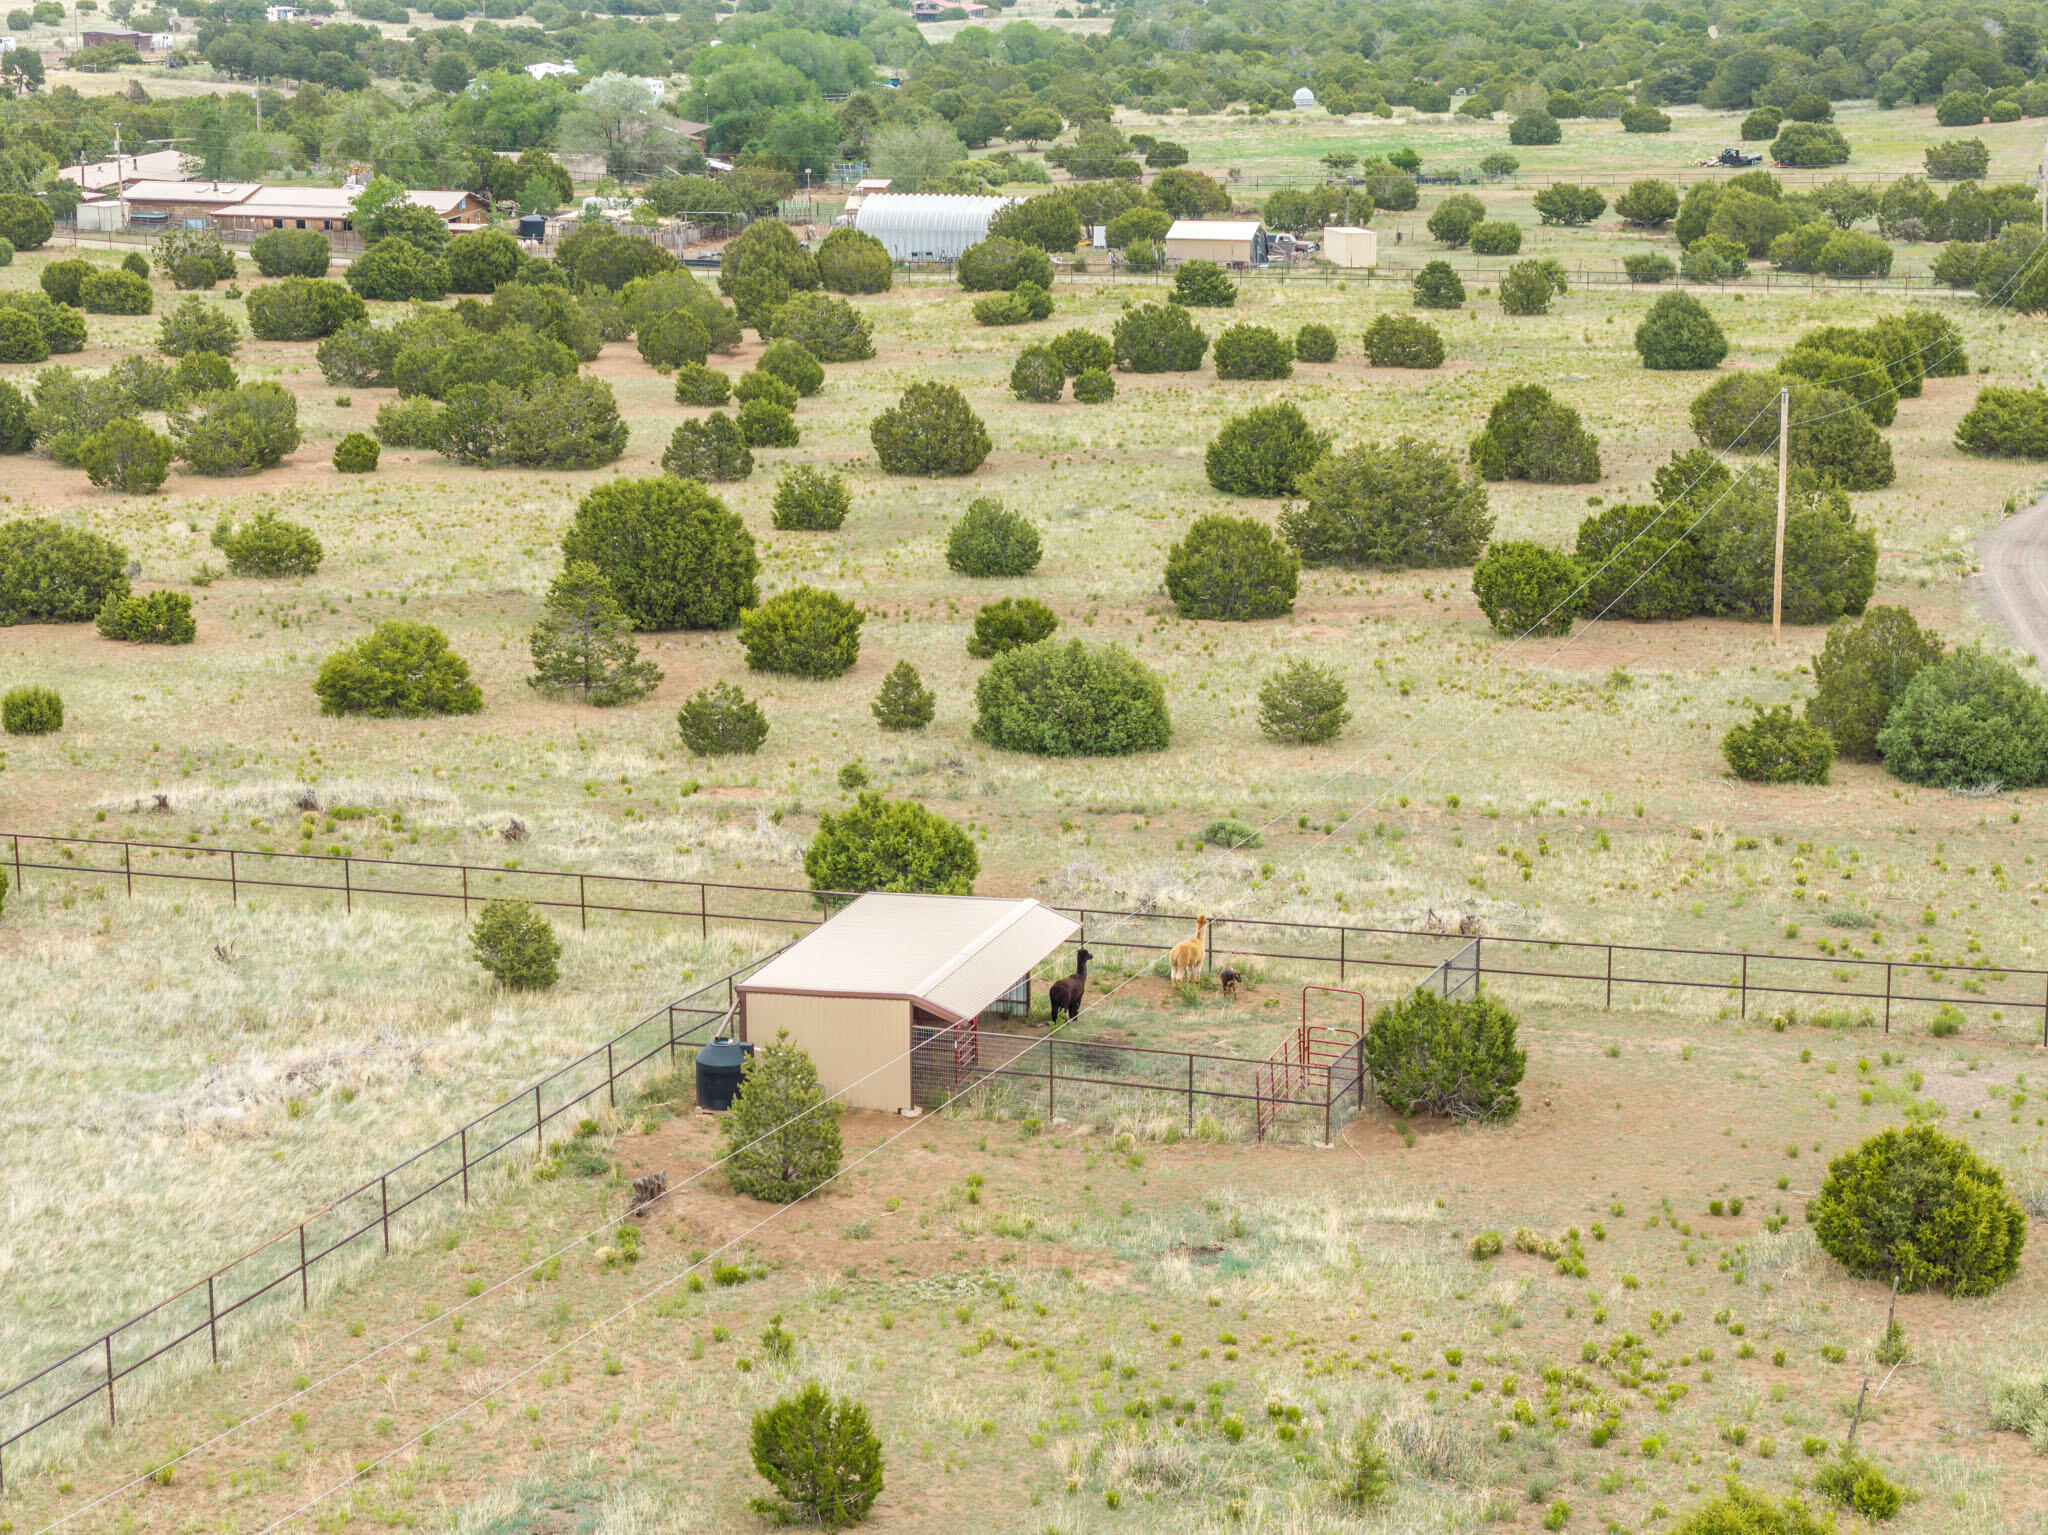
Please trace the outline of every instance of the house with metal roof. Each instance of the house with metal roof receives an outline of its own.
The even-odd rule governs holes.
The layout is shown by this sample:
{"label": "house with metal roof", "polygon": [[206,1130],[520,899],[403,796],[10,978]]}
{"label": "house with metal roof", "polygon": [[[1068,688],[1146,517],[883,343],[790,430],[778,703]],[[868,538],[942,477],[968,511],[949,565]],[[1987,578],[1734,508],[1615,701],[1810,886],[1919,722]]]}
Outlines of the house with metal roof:
{"label": "house with metal roof", "polygon": [[895,261],[953,261],[968,247],[986,238],[992,218],[1014,200],[1008,197],[887,192],[866,196],[853,215],[853,227],[880,240]]}
{"label": "house with metal roof", "polygon": [[938,1043],[949,1065],[959,1052],[975,1053],[982,1021],[1028,1013],[1032,969],[1076,936],[1079,924],[1034,900],[872,892],[860,897],[738,985],[736,1036],[763,1046],[784,1032],[811,1056],[826,1091],[847,1106],[902,1111],[919,1104],[912,1054]]}
{"label": "house with metal roof", "polygon": [[1265,265],[1268,254],[1268,234],[1259,220],[1197,220],[1181,219],[1174,222],[1163,239],[1165,258],[1171,263],[1199,258],[1225,265]]}

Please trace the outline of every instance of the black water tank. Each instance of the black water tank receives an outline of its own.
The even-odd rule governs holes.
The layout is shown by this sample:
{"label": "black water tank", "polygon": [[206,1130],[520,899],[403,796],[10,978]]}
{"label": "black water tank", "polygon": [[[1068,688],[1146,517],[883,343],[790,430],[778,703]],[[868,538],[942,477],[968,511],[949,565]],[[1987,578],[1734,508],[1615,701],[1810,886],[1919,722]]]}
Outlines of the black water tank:
{"label": "black water tank", "polygon": [[529,214],[521,217],[518,225],[519,239],[545,240],[548,219],[545,215]]}
{"label": "black water tank", "polygon": [[696,1096],[698,1108],[717,1112],[729,1110],[740,1083],[744,1063],[753,1053],[753,1044],[721,1037],[702,1047],[696,1056],[695,1069]]}

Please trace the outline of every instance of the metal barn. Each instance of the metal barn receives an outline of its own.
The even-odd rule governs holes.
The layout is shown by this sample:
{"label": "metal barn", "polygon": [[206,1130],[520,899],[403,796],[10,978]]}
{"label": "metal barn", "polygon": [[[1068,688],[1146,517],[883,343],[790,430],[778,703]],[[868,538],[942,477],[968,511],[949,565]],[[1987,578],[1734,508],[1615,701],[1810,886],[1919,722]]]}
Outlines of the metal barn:
{"label": "metal barn", "polygon": [[1192,220],[1182,219],[1174,222],[1165,236],[1164,252],[1169,263],[1200,259],[1227,266],[1265,265],[1268,254],[1268,235],[1260,220]]}
{"label": "metal barn", "polygon": [[967,247],[985,239],[993,216],[1016,199],[990,196],[923,194],[900,194],[891,192],[864,197],[854,215],[854,227],[880,240],[894,261],[954,261]]}
{"label": "metal barn", "polygon": [[848,1106],[892,1111],[909,1110],[916,1102],[912,1048],[943,1034],[946,1062],[975,1055],[982,1018],[1017,1017],[1029,1011],[1031,970],[1076,935],[1079,924],[1034,900],[875,893],[862,896],[738,985],[737,1037],[764,1046],[784,1031],[812,1057],[825,1090]]}

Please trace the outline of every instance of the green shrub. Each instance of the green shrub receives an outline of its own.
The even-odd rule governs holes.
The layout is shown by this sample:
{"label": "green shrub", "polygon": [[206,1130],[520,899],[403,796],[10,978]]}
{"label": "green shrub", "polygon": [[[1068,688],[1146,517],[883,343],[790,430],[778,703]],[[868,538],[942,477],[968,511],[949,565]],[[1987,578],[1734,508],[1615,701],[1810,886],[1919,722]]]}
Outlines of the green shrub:
{"label": "green shrub", "polygon": [[1446,350],[1441,333],[1428,322],[1412,316],[1385,314],[1375,319],[1363,334],[1364,352],[1369,362],[1376,367],[1434,368],[1444,361]]}
{"label": "green shrub", "polygon": [[1888,771],[1908,781],[1954,788],[1996,783],[2010,789],[2048,784],[2048,697],[2009,664],[1974,649],[1963,649],[1923,667],[1905,685],[1875,740]]}
{"label": "green shrub", "polygon": [[4,237],[0,237],[0,268],[12,266],[16,252],[14,245]]}
{"label": "green shrub", "polygon": [[797,341],[775,341],[768,346],[757,363],[757,371],[780,381],[801,397],[813,396],[823,387],[826,372],[819,360]]}
{"label": "green shrub", "polygon": [[176,367],[140,353],[130,353],[112,365],[104,379],[123,393],[132,411],[164,409],[170,406],[182,391]]}
{"label": "green shrub", "polygon": [[1503,313],[1519,316],[1547,314],[1553,298],[1565,290],[1561,269],[1555,261],[1519,261],[1501,276],[1497,287]]}
{"label": "green shrub", "polygon": [[396,329],[372,327],[367,321],[357,321],[346,325],[320,341],[315,353],[325,381],[332,385],[351,387],[392,387],[401,337]]}
{"label": "green shrub", "polygon": [[872,322],[859,309],[844,300],[818,292],[798,292],[777,307],[768,318],[764,335],[768,340],[796,342],[821,363],[838,363],[858,361],[873,357]]}
{"label": "green shrub", "polygon": [[165,355],[180,358],[192,353],[211,353],[231,358],[239,348],[241,340],[240,326],[228,311],[195,295],[190,295],[180,301],[161,318],[159,329],[158,350]]}
{"label": "green shrub", "polygon": [[922,380],[906,386],[895,406],[879,414],[871,424],[870,437],[884,473],[954,477],[974,473],[992,449],[986,428],[958,389],[948,384]]}
{"label": "green shrub", "polygon": [[232,390],[238,385],[239,380],[230,361],[225,356],[211,352],[191,352],[180,358],[174,373],[172,395],[189,397]]}
{"label": "green shrub", "polygon": [[1416,307],[1430,309],[1456,309],[1462,307],[1466,299],[1464,286],[1457,274],[1446,262],[1434,260],[1425,264],[1415,277],[1412,284],[1413,300]]}
{"label": "green shrub", "polygon": [[1629,226],[1642,229],[1657,229],[1670,222],[1679,212],[1680,198],[1677,188],[1667,181],[1654,178],[1644,178],[1633,182],[1628,189],[1615,199],[1614,210]]}
{"label": "green shrub", "polygon": [[1509,389],[1493,407],[1484,430],[1472,441],[1470,458],[1480,477],[1488,481],[1515,480],[1563,484],[1592,483],[1601,477],[1598,443],[1582,425],[1578,412],[1554,400],[1546,389],[1537,385],[1521,385]]}
{"label": "green shrub", "polygon": [[1724,1494],[1690,1510],[1674,1528],[1673,1535],[1835,1535],[1833,1520],[1816,1518],[1798,1498],[1788,1498],[1779,1503],[1766,1494],[1748,1488],[1731,1478]]}
{"label": "green shrub", "polygon": [[1338,343],[1336,333],[1330,326],[1317,323],[1301,325],[1295,334],[1293,346],[1296,360],[1311,363],[1330,363],[1337,357]]}
{"label": "green shrub", "polygon": [[1748,253],[1743,245],[1731,238],[1718,233],[1709,233],[1702,236],[1687,246],[1681,254],[1680,271],[1689,280],[1703,282],[1722,282],[1746,276],[1748,268]]}
{"label": "green shrub", "polygon": [[1850,158],[1850,146],[1839,130],[1827,124],[1793,122],[1784,124],[1769,148],[1774,161],[1782,165],[1805,168],[1817,168],[1843,164]]}
{"label": "green shrub", "polygon": [[41,293],[16,290],[0,293],[0,311],[14,311],[27,314],[41,330],[46,348],[52,355],[74,353],[84,350],[88,337],[86,321],[81,312],[69,306],[51,301]]}
{"label": "green shrub", "polygon": [[687,364],[704,365],[710,350],[710,337],[689,310],[675,309],[657,313],[640,324],[636,333],[636,349],[643,360],[658,371],[666,373]]}
{"label": "green shrub", "polygon": [[1509,142],[1518,146],[1531,146],[1557,144],[1561,141],[1561,129],[1556,119],[1543,110],[1531,110],[1520,114],[1511,121],[1509,129]]}
{"label": "green shrub", "polygon": [[1697,547],[1685,534],[1693,515],[1685,508],[1623,503],[1581,520],[1575,553],[1586,586],[1581,609],[1594,618],[1615,617],[1641,621],[1678,620],[1699,613],[1703,603],[1703,563]]}
{"label": "green shrub", "polygon": [[98,269],[94,263],[78,256],[46,263],[38,277],[40,289],[54,302],[78,308],[80,302],[80,290],[84,279]]}
{"label": "green shrub", "polygon": [[490,294],[517,274],[524,259],[518,243],[503,230],[488,229],[456,235],[449,239],[442,255],[451,292],[466,294]]}
{"label": "green shrub", "polygon": [[1817,1468],[1812,1477],[1814,1489],[1824,1497],[1870,1520],[1881,1522],[1897,1514],[1904,1503],[1904,1493],[1870,1461],[1845,1447],[1839,1460]]}
{"label": "green shrub", "polygon": [[664,475],[645,479],[617,478],[596,486],[583,499],[563,540],[563,561],[586,560],[597,567],[637,628],[646,631],[734,627],[743,610],[759,604],[755,581],[759,568],[754,543],[742,520],[699,483]]}
{"label": "green shrub", "polygon": [[211,226],[187,226],[172,227],[153,244],[151,258],[157,269],[182,289],[209,289],[220,281],[233,281],[236,274],[235,260]]}
{"label": "green shrub", "polygon": [[1298,588],[1299,558],[1271,529],[1257,519],[1208,514],[1196,519],[1183,539],[1172,545],[1165,568],[1164,584],[1180,615],[1185,618],[1236,621],[1277,617],[1291,613]]}
{"label": "green shrub", "polygon": [[323,546],[311,530],[263,511],[236,530],[224,518],[213,533],[212,542],[225,556],[231,573],[244,576],[273,577],[305,577],[316,573],[324,556]]}
{"label": "green shrub", "polygon": [[1268,327],[1239,323],[1226,328],[1214,340],[1214,358],[1218,379],[1283,380],[1292,376],[1292,348],[1279,334]]}
{"label": "green shrub", "polygon": [[1427,219],[1426,226],[1431,236],[1441,243],[1454,248],[1465,244],[1472,228],[1485,219],[1485,206],[1478,198],[1468,194],[1459,193],[1446,196]]}
{"label": "green shrub", "polygon": [[49,346],[41,328],[30,314],[15,308],[0,308],[0,363],[40,362],[49,356]]}
{"label": "green shrub", "polygon": [[247,474],[274,467],[301,444],[295,397],[283,386],[274,382],[242,383],[229,392],[203,397],[196,415],[174,412],[169,423],[179,459],[198,474],[224,476]]}
{"label": "green shrub", "polygon": [[[446,296],[450,279],[445,262],[404,239],[392,238],[381,241],[354,258],[344,274],[348,287],[362,299],[384,301],[438,301]],[[250,296],[253,300],[269,289],[259,289]],[[252,312],[252,330],[256,322]]]}
{"label": "green shrub", "polygon": [[977,683],[974,737],[999,748],[1048,756],[1110,756],[1165,749],[1172,735],[1160,678],[1121,647],[1051,639],[996,657]]}
{"label": "green shrub", "polygon": [[[274,341],[305,340],[331,336],[347,325],[367,322],[368,312],[362,298],[339,283],[322,278],[289,277],[253,290],[245,300],[250,332],[259,339]],[[362,257],[349,267],[352,284],[356,270],[367,257]],[[391,248],[413,250],[398,241]]]}
{"label": "green shrub", "polygon": [[1054,312],[1053,300],[1047,291],[1033,283],[1026,282],[1009,291],[986,294],[974,301],[972,311],[977,322],[985,326],[1002,326],[1033,322],[1047,318]]}
{"label": "green shrub", "polygon": [[690,696],[678,712],[678,724],[681,741],[693,753],[700,756],[751,755],[764,743],[770,729],[762,710],[731,683],[719,682]]}
{"label": "green shrub", "polygon": [[[27,400],[14,384],[0,379],[0,454],[15,454],[25,452],[33,445],[34,437]],[[0,311],[0,318],[4,318],[6,311]]]}
{"label": "green shrub", "polygon": [[980,864],[971,838],[955,824],[911,801],[891,801],[874,792],[864,792],[843,813],[820,812],[818,827],[804,858],[805,874],[812,890],[851,893],[878,891],[971,895]]}
{"label": "green shrub", "polygon": [[959,257],[955,271],[961,286],[971,292],[1011,291],[1027,281],[1048,292],[1052,287],[1054,274],[1049,256],[1042,250],[1015,240],[993,237],[968,247]]}
{"label": "green shrub", "polygon": [[1989,386],[1980,390],[1972,408],[1961,418],[1953,434],[1956,447],[1977,455],[2024,459],[2048,459],[2048,389]]}
{"label": "green shrub", "polygon": [[1519,225],[1510,220],[1482,220],[1472,226],[1468,233],[1468,243],[1474,254],[1489,256],[1513,256],[1519,253],[1522,242],[1522,233]]}
{"label": "green shrub", "polygon": [[2000,1381],[1993,1390],[1989,1421],[1994,1430],[2018,1433],[2028,1437],[2037,1453],[2048,1453],[2048,1376],[2038,1375],[2012,1376]]}
{"label": "green shrub", "polygon": [[1025,349],[1013,367],[1009,380],[1011,392],[1017,400],[1037,403],[1057,403],[1065,392],[1066,373],[1058,358],[1047,346],[1033,346]]}
{"label": "green shrub", "polygon": [[1234,307],[1238,293],[1237,285],[1229,279],[1220,266],[1211,261],[1192,259],[1183,262],[1175,273],[1172,295],[1173,303],[1195,307]]}
{"label": "green shrub", "polygon": [[1632,283],[1658,284],[1668,281],[1677,273],[1677,267],[1667,256],[1653,252],[1636,252],[1623,257],[1624,270]]}
{"label": "green shrub", "polygon": [[1341,1471],[1335,1491],[1340,1502],[1355,1510],[1365,1511],[1380,1503],[1392,1488],[1394,1478],[1390,1458],[1378,1446],[1377,1420],[1367,1417],[1359,1422],[1339,1453]]}
{"label": "green shrub", "polygon": [[1988,149],[1983,140],[1976,138],[1946,140],[1930,144],[1922,154],[1927,176],[1939,181],[1978,180],[1988,174],[1990,157]]}
{"label": "green shrub", "polygon": [[32,250],[42,247],[54,232],[54,218],[48,205],[39,199],[19,194],[0,194],[0,237],[4,237],[15,250]]}
{"label": "green shrub", "polygon": [[1351,717],[1346,706],[1349,694],[1335,671],[1298,657],[1284,663],[1263,680],[1259,690],[1258,724],[1266,738],[1284,744],[1314,744],[1334,738]]}
{"label": "green shrub", "polygon": [[411,448],[440,449],[443,440],[445,407],[430,398],[416,397],[386,403],[380,406],[373,431],[380,445],[402,449]]}
{"label": "green shrub", "polygon": [[601,379],[575,376],[544,378],[521,390],[496,383],[469,385],[451,391],[443,418],[442,452],[463,462],[586,470],[621,457],[630,437],[609,384]]}
{"label": "green shrub", "polygon": [[1734,776],[1748,782],[1827,784],[1834,751],[1833,741],[1826,731],[1796,715],[1788,704],[1767,708],[1757,704],[1750,720],[1731,727],[1722,738],[1722,752]]}
{"label": "green shrub", "polygon": [[23,685],[10,689],[0,699],[0,728],[10,735],[37,735],[53,733],[62,728],[64,713],[61,697],[55,690],[35,685]]}
{"label": "green shrub", "polygon": [[79,288],[79,303],[87,312],[114,315],[143,315],[152,312],[153,294],[148,280],[122,268],[95,268],[86,275]]}
{"label": "green shrub", "polygon": [[1584,604],[1583,574],[1575,557],[1535,542],[1498,540],[1488,545],[1474,569],[1472,586],[1476,602],[1497,631],[1508,635],[1569,633]]}
{"label": "green shrub", "polygon": [[733,301],[740,323],[752,326],[795,293],[819,289],[820,278],[815,259],[803,249],[787,225],[771,218],[755,220],[727,244],[720,257],[719,290]]}
{"label": "green shrub", "polygon": [[0,624],[84,622],[96,617],[109,595],[128,594],[127,552],[104,537],[45,518],[25,518],[0,524]]}
{"label": "green shrub", "polygon": [[358,474],[373,472],[378,466],[380,450],[377,438],[358,432],[351,432],[340,439],[334,451],[332,461],[336,470],[343,473]]}
{"label": "green shrub", "polygon": [[1822,650],[1812,663],[1815,691],[1806,708],[1807,719],[1829,732],[1838,755],[1857,761],[1880,760],[1877,737],[1899,696],[1921,669],[1941,659],[1945,649],[1937,635],[1922,630],[1906,608],[1871,607],[1859,622],[1840,621],[1830,629]]}
{"label": "green shrub", "polygon": [[947,562],[950,568],[971,577],[982,578],[1026,575],[1036,568],[1043,554],[1038,530],[1021,514],[1008,511],[995,499],[983,497],[973,501],[947,535]]}
{"label": "green shrub", "polygon": [[1113,327],[1113,343],[1116,365],[1125,372],[1139,373],[1199,370],[1208,346],[1208,338],[1194,323],[1184,308],[1177,305],[1143,304],[1123,312]]}
{"label": "green shrub", "polygon": [[1854,400],[1857,408],[1879,427],[1891,426],[1896,418],[1898,395],[1885,366],[1879,359],[1800,346],[1785,354],[1778,367],[1787,377],[1799,377],[1826,388],[1831,388]]}
{"label": "green shrub", "polygon": [[783,592],[740,615],[740,638],[750,669],[816,679],[836,677],[851,669],[858,657],[862,612],[856,605],[839,596],[805,584]]}
{"label": "green shrub", "polygon": [[1967,1145],[1923,1124],[1882,1132],[1833,1160],[1819,1193],[1806,1212],[1819,1245],[1855,1277],[1882,1281],[1895,1278],[1904,1292],[1935,1289],[1956,1297],[1988,1294],[2017,1275],[2027,1219],[1997,1168],[1980,1159]]}
{"label": "green shrub", "polygon": [[452,651],[444,634],[433,625],[389,618],[378,623],[369,635],[327,658],[313,686],[325,715],[361,714],[379,718],[478,713],[483,699],[466,662]]}
{"label": "green shrub", "polygon": [[1073,379],[1090,370],[1107,372],[1115,363],[1115,348],[1110,339],[1094,332],[1080,329],[1069,329],[1046,345],[1060,362],[1067,376]]}
{"label": "green shrub", "polygon": [[844,479],[835,472],[820,470],[810,465],[796,465],[784,474],[777,484],[772,504],[771,523],[778,530],[835,531],[842,526],[850,508],[850,493]]}
{"label": "green shrub", "polygon": [[842,1151],[838,1127],[839,1103],[824,1094],[809,1056],[787,1040],[786,1030],[753,1054],[743,1065],[740,1086],[724,1124],[726,1149],[723,1164],[734,1190],[768,1202],[786,1204],[805,1197],[838,1173]]}
{"label": "green shrub", "polygon": [[270,279],[296,275],[317,279],[326,275],[331,263],[331,243],[327,235],[315,230],[269,230],[251,242],[250,254],[262,276]]}
{"label": "green shrub", "polygon": [[541,990],[553,986],[559,978],[560,941],[544,914],[524,901],[500,899],[486,902],[470,933],[472,949],[477,962],[497,981],[512,990]]}
{"label": "green shrub", "polygon": [[1295,490],[1304,500],[1282,511],[1278,527],[1307,565],[1392,568],[1434,568],[1465,565],[1476,559],[1494,525],[1484,484],[1461,470],[1449,452],[1417,438],[1403,437],[1390,444],[1368,444],[1322,457],[1297,479]]}
{"label": "green shrub", "polygon": [[[1875,588],[1878,550],[1874,533],[1858,525],[1847,496],[1836,487],[1820,483],[1806,470],[1797,470],[1789,490],[1785,531],[1784,617],[1794,624],[1830,623],[1844,615],[1862,612]],[[1715,496],[1690,535],[1703,560],[1701,603],[1703,612],[1765,618],[1772,612],[1771,575],[1776,527],[1775,476],[1763,472],[1747,474],[1724,494]]]}
{"label": "green shrub", "polygon": [[978,610],[966,648],[969,656],[985,659],[1049,638],[1058,627],[1058,618],[1047,605],[1030,598],[1007,597],[984,605]]}
{"label": "green shrub", "polygon": [[607,707],[646,696],[659,684],[664,673],[651,662],[642,659],[631,637],[632,620],[596,566],[585,560],[568,561],[549,586],[540,620],[529,634],[529,650],[536,673],[527,682],[538,691],[575,692],[592,705]]}
{"label": "green shrub", "polygon": [[161,490],[176,450],[171,439],[130,418],[118,418],[83,440],[76,457],[93,485],[126,493],[149,494]]}
{"label": "green shrub", "polygon": [[893,263],[883,243],[873,236],[851,228],[837,228],[828,233],[820,244],[815,257],[822,287],[827,291],[843,294],[867,294],[889,291],[893,280]]}
{"label": "green shrub", "polygon": [[676,370],[675,398],[677,403],[688,406],[713,407],[725,404],[731,396],[731,383],[723,372],[700,364],[683,363]]}
{"label": "green shrub", "polygon": [[1228,494],[1275,497],[1294,494],[1298,480],[1328,452],[1330,436],[1313,430],[1297,406],[1287,402],[1253,408],[1227,422],[1205,452],[1205,474],[1213,487]]}
{"label": "green shrub", "polygon": [[190,596],[180,593],[160,591],[138,596],[110,595],[97,617],[97,628],[101,635],[110,639],[139,643],[176,644],[192,643],[196,633]]}
{"label": "green shrub", "polygon": [[1524,1074],[1527,1055],[1516,1047],[1516,1020],[1501,1004],[1481,995],[1450,1002],[1428,987],[1419,987],[1406,998],[1379,1009],[1365,1035],[1363,1051],[1377,1094],[1399,1116],[1426,1113],[1467,1120],[1503,1121],[1512,1118],[1521,1106],[1516,1088]]}
{"label": "green shrub", "polygon": [[924,686],[917,671],[908,661],[899,661],[887,676],[870,709],[878,724],[884,731],[897,732],[922,729],[931,723],[935,713],[935,694]]}
{"label": "green shrub", "polygon": [[1236,818],[1223,817],[1209,823],[1201,834],[1201,841],[1206,845],[1236,851],[1262,846],[1263,838],[1257,829]]}
{"label": "green shrub", "polygon": [[1646,368],[1654,370],[1700,370],[1716,368],[1727,354],[1728,344],[1723,331],[1703,304],[1688,293],[1669,293],[1656,300],[1635,332],[1635,346]]}
{"label": "green shrub", "polygon": [[1108,372],[1098,369],[1088,369],[1074,379],[1073,397],[1077,403],[1088,405],[1106,403],[1114,398],[1117,392],[1115,382]]}
{"label": "green shrub", "polygon": [[742,437],[749,448],[772,447],[792,447],[798,444],[800,434],[793,415],[789,409],[769,399],[758,398],[744,402],[739,409],[737,423]]}

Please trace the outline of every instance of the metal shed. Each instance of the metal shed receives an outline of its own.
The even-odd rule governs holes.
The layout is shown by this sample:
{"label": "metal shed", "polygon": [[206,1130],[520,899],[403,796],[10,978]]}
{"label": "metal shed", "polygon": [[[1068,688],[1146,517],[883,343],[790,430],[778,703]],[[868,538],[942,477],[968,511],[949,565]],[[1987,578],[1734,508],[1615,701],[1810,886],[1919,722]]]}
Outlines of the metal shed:
{"label": "metal shed", "polygon": [[992,217],[1016,199],[988,196],[883,193],[864,197],[855,213],[853,227],[880,240],[894,261],[952,261],[968,247],[986,238]]}
{"label": "metal shed", "polygon": [[981,1018],[1028,1012],[1031,969],[1076,935],[1079,924],[1034,900],[873,893],[862,896],[739,985],[736,1027],[739,1038],[766,1045],[783,1030],[812,1057],[824,1088],[850,1107],[906,1111],[916,1103],[912,1047],[946,1030],[948,1063],[957,1051],[976,1051]]}
{"label": "metal shed", "polygon": [[1377,233],[1369,228],[1353,226],[1326,226],[1323,231],[1323,256],[1333,265],[1350,268],[1371,268],[1377,265]]}
{"label": "metal shed", "polygon": [[1263,265],[1267,260],[1268,234],[1259,220],[1182,220],[1174,222],[1165,236],[1164,253],[1169,262],[1199,259],[1226,265]]}

